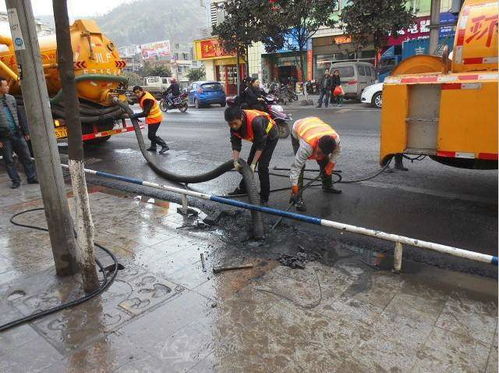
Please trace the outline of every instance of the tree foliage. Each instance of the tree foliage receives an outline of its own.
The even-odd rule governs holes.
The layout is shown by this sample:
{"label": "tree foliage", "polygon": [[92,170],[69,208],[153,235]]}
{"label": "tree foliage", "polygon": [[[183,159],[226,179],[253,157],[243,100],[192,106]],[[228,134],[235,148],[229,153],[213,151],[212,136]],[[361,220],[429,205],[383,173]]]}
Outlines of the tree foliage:
{"label": "tree foliage", "polygon": [[147,76],[155,76],[168,77],[172,76],[170,67],[164,64],[156,64],[149,62],[145,62],[143,67],[140,71],[139,74],[144,77]]}
{"label": "tree foliage", "polygon": [[202,67],[198,68],[191,69],[187,72],[186,76],[189,80],[191,82],[195,81],[199,81],[205,79],[205,69],[203,65]]}
{"label": "tree foliage", "polygon": [[132,87],[136,85],[142,85],[142,82],[143,80],[141,76],[133,72],[128,71],[124,71],[123,74],[128,80],[128,83],[129,87]]}
{"label": "tree foliage", "polygon": [[357,43],[360,47],[364,47],[372,42],[376,50],[380,50],[386,43],[387,39],[391,34],[396,35],[397,31],[409,27],[414,24],[415,16],[407,6],[407,1],[403,0],[352,0],[342,10],[341,18],[343,31],[352,37],[353,41]]}
{"label": "tree foliage", "polygon": [[243,55],[247,47],[254,42],[265,41],[273,36],[277,36],[282,27],[273,18],[272,4],[267,0],[229,0],[223,3],[225,15],[225,19],[220,23],[213,27],[212,35],[217,35],[221,41],[223,48],[227,51],[233,53],[239,51]]}

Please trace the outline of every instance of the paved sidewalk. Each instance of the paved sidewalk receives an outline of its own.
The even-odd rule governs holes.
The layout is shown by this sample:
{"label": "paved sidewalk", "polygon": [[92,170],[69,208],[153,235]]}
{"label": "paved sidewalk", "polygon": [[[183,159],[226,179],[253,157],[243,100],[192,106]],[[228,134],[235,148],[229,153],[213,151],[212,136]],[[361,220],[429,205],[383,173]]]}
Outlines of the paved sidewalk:
{"label": "paved sidewalk", "polygon": [[[372,258],[360,257],[336,241],[334,237],[291,228],[259,245],[248,241],[241,242],[247,222],[247,213],[234,213],[214,227],[207,227],[198,221],[189,221],[195,225],[187,227],[175,204],[93,187],[90,198],[97,234],[96,241],[112,250],[123,266],[114,284],[102,295],[78,307],[60,312],[0,334],[0,372],[347,372],[497,372],[497,281],[405,262],[405,272],[399,275],[374,268]],[[78,278],[55,278],[47,233],[12,226],[9,222],[11,214],[42,205],[38,185],[23,185],[17,190],[9,190],[7,176],[0,172],[0,324],[77,297],[81,295]],[[299,251],[301,246],[311,247],[317,260],[308,262],[303,270],[281,266],[275,258],[282,253]],[[212,274],[213,265],[255,264],[252,269]],[[38,212],[18,218],[22,222],[44,225],[44,214]],[[97,253],[106,266],[111,264],[104,254]],[[205,272],[200,254],[204,257]]]}

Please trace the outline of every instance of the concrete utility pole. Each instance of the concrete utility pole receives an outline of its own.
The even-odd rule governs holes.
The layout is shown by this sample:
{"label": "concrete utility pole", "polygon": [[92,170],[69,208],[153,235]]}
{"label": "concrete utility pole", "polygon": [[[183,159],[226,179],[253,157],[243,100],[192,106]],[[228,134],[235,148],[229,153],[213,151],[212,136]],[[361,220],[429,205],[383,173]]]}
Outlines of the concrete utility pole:
{"label": "concrete utility pole", "polygon": [[75,274],[78,270],[76,259],[76,242],[74,237],[72,220],[69,211],[54,131],[49,101],[34,20],[32,9],[30,1],[6,0],[7,11],[21,79],[23,98],[29,124],[40,186],[42,195],[57,275],[63,276]]}
{"label": "concrete utility pole", "polygon": [[79,102],[76,88],[73,61],[73,53],[66,0],[53,0],[53,7],[56,30],[59,75],[61,80],[63,93],[65,118],[69,131],[68,137],[69,153],[69,166],[75,203],[75,222],[77,235],[78,251],[84,290],[89,293],[97,289],[99,284],[95,263],[94,242],[94,227],[91,214],[83,160],[82,128],[79,113]]}
{"label": "concrete utility pole", "polygon": [[439,40],[440,26],[440,16],[441,0],[431,0],[430,26],[429,49],[429,54],[435,54],[438,47]]}

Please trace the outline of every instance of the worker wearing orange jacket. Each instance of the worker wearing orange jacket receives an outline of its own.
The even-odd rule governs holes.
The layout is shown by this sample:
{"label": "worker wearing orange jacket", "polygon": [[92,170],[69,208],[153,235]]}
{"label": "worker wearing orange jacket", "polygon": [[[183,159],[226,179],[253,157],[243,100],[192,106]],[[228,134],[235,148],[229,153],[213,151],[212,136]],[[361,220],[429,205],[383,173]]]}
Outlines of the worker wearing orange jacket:
{"label": "worker wearing orange jacket", "polygon": [[332,173],[334,169],[337,158],[341,151],[340,142],[340,138],[336,131],[329,125],[317,117],[308,117],[296,121],[293,126],[292,133],[292,144],[295,155],[295,159],[291,167],[290,174],[292,189],[290,202],[293,202],[298,211],[306,211],[306,207],[302,197],[301,190],[303,187],[303,176],[306,160],[311,159],[316,160],[320,167],[322,178],[322,190],[327,193],[341,193],[341,190],[335,189],[332,182]]}
{"label": "worker wearing orange jacket", "polygon": [[[278,141],[278,133],[275,122],[268,113],[256,110],[243,110],[237,106],[226,108],[225,114],[225,118],[230,128],[232,150],[235,170],[240,170],[239,160],[243,139],[252,143],[252,145],[247,162],[253,171],[258,167],[258,174],[260,182],[260,201],[262,205],[267,204],[270,193],[269,166],[274,150]],[[232,194],[246,193],[244,182],[242,180],[239,186]]]}
{"label": "worker wearing orange jacket", "polygon": [[160,154],[164,154],[169,148],[165,141],[160,137],[156,135],[156,134],[163,119],[163,116],[158,103],[152,94],[143,90],[143,88],[139,86],[134,86],[133,91],[139,100],[139,104],[143,111],[139,113],[135,113],[131,118],[138,118],[145,117],[148,128],[148,137],[151,142],[151,146],[146,150],[156,152],[158,143],[161,147]]}

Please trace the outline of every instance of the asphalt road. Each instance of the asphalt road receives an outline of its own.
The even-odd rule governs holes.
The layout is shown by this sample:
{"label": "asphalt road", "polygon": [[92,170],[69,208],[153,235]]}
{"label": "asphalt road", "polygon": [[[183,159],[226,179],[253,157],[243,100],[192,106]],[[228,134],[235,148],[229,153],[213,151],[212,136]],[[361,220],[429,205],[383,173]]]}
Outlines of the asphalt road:
{"label": "asphalt road", "polygon": [[[372,180],[354,184],[344,184],[339,186],[344,192],[340,195],[323,195],[319,188],[306,191],[305,196],[309,214],[341,222],[403,235],[493,255],[497,255],[497,171],[481,171],[456,169],[426,159],[415,163],[405,161],[408,172],[397,171],[383,174]],[[158,162],[164,167],[179,174],[195,174],[204,172],[231,158],[228,128],[223,119],[223,109],[218,107],[195,110],[191,108],[185,113],[174,111],[168,113],[158,132],[167,142],[171,149],[166,155],[156,155]],[[374,173],[378,170],[380,111],[361,104],[346,104],[341,108],[316,109],[310,106],[286,108],[295,119],[315,115],[332,125],[340,134],[342,141],[342,153],[337,166],[343,173],[344,180],[358,179]],[[88,168],[164,183],[143,161],[133,132],[112,137],[104,146],[86,148],[85,155]],[[224,194],[234,189],[240,176],[233,172],[209,182],[190,186],[194,189],[215,194]],[[293,159],[290,138],[279,141],[271,166],[289,167]],[[392,244],[350,235],[339,236],[339,232],[334,232],[336,238],[341,237],[346,244],[390,248]],[[413,257],[429,262],[452,263],[461,267],[469,267],[466,263],[413,251]],[[279,208],[287,208],[288,192],[278,192],[271,196],[270,205]],[[287,177],[271,176],[272,188],[289,186]],[[250,150],[247,142],[243,147],[243,155]],[[314,162],[310,162],[309,168],[318,168]]]}

